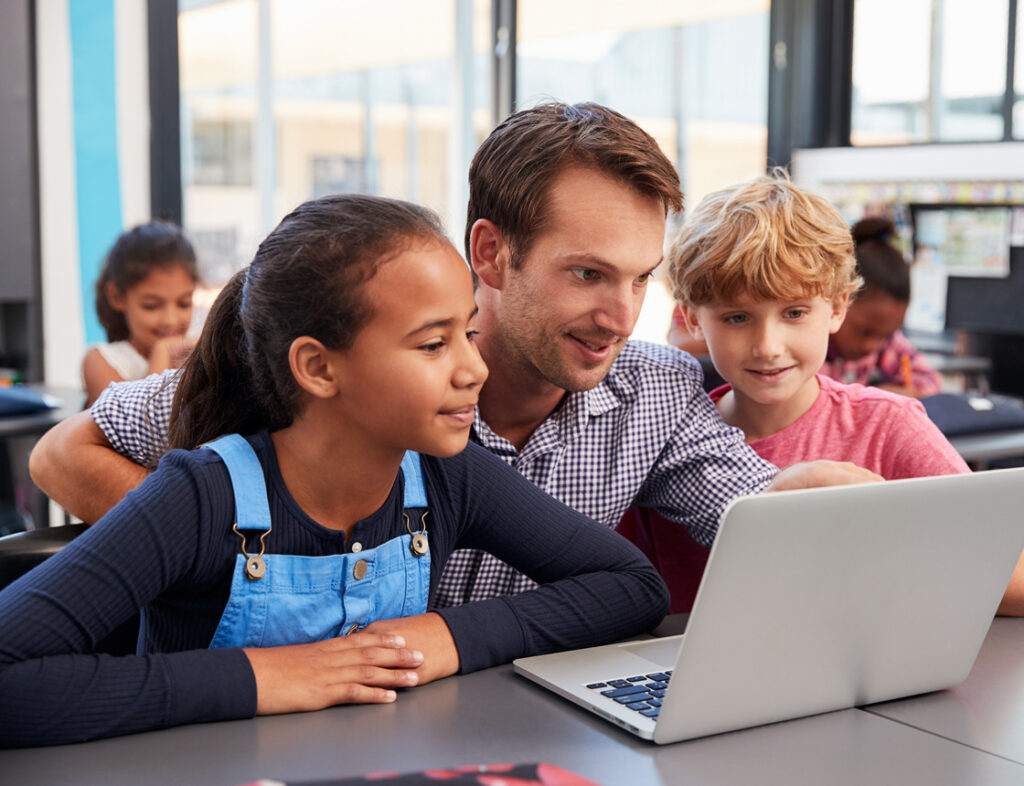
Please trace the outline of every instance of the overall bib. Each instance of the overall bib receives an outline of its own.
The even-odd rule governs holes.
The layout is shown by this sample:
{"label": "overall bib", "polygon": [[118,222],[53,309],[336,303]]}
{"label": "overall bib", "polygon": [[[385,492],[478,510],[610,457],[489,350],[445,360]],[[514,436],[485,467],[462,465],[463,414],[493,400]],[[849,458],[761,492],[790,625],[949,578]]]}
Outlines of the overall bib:
{"label": "overall bib", "polygon": [[[349,634],[375,621],[424,613],[427,607],[430,575],[430,560],[425,527],[426,512],[419,516],[409,508],[427,509],[427,498],[418,454],[410,452],[403,459],[405,521],[408,532],[377,547],[356,552],[315,557],[280,554],[263,555],[266,537],[272,536],[267,493],[262,468],[250,444],[236,433],[205,445],[220,454],[229,472],[234,493],[236,522],[233,528],[242,540],[233,575],[230,597],[209,647],[266,647],[312,642]],[[246,553],[246,542],[258,544],[258,554]]]}

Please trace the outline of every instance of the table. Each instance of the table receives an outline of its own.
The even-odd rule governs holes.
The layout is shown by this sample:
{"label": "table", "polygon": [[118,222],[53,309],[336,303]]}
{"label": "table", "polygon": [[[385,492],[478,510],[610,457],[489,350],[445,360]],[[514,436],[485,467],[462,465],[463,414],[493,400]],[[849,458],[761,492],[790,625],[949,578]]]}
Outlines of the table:
{"label": "table", "polygon": [[17,503],[31,515],[35,528],[49,526],[48,498],[32,483],[28,473],[28,456],[37,439],[53,426],[80,411],[85,399],[84,393],[77,389],[30,385],[34,389],[53,396],[61,401],[61,407],[32,414],[0,417],[0,505]]}
{"label": "table", "polygon": [[837,712],[665,746],[644,742],[526,681],[505,665],[466,676],[450,678],[403,693],[395,705],[338,707],[318,712],[185,727],[53,748],[0,751],[0,782],[25,785],[60,783],[107,786],[126,784],[236,784],[261,778],[298,780],[350,776],[383,769],[406,771],[474,763],[547,761],[605,784],[850,784],[882,783],[955,785],[1024,784],[1024,619],[996,618],[969,679],[955,689],[910,699]]}

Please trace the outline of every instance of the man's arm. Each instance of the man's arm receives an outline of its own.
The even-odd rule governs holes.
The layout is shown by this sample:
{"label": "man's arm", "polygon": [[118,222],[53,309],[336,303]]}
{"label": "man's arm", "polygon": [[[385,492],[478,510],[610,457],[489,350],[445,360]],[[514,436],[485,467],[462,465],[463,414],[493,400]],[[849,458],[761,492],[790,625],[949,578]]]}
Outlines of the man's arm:
{"label": "man's arm", "polygon": [[141,483],[148,473],[145,468],[117,453],[87,410],[71,417],[49,430],[36,445],[30,456],[29,468],[33,480],[48,496],[74,515],[89,523],[96,521],[123,498],[127,492]]}
{"label": "man's arm", "polygon": [[841,462],[829,460],[817,460],[793,464],[779,471],[766,491],[778,491],[838,485],[844,485],[883,481],[885,479],[878,474],[849,462]]}

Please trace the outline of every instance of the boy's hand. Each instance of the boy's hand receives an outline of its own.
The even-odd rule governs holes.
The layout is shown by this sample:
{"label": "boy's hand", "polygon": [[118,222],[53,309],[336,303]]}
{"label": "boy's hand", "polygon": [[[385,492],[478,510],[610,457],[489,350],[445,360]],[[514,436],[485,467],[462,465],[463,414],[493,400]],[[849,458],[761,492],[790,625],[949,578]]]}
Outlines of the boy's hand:
{"label": "boy's hand", "polygon": [[253,670],[257,686],[257,715],[315,710],[338,704],[353,703],[388,703],[396,700],[395,688],[415,686],[422,680],[416,669],[424,663],[423,653],[406,647],[406,641],[400,636],[361,632],[352,635],[306,644],[264,648],[243,648]]}
{"label": "boy's hand", "polygon": [[423,654],[423,663],[416,670],[419,676],[419,685],[454,674],[459,670],[459,659],[457,649],[449,629],[441,616],[437,613],[429,612],[424,614],[375,622],[363,629],[368,633],[389,634],[403,638],[409,646]]}
{"label": "boy's hand", "polygon": [[815,461],[797,463],[780,470],[766,491],[778,491],[838,485],[846,485],[884,481],[882,477],[871,471],[849,462],[839,462],[828,460],[819,460]]}

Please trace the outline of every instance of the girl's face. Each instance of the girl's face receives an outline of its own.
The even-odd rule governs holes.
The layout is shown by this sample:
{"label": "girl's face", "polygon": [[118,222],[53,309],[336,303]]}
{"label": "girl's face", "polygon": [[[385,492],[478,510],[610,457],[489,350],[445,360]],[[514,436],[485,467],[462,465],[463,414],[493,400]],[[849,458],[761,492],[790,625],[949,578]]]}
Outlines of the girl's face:
{"label": "girl's face", "polygon": [[908,307],[908,302],[898,300],[885,293],[869,290],[850,304],[845,321],[834,337],[833,342],[838,355],[846,360],[856,360],[875,352],[882,343],[886,339],[901,327]]}
{"label": "girl's face", "polygon": [[381,263],[374,277],[365,286],[374,313],[348,350],[331,354],[340,371],[339,415],[349,429],[361,434],[371,444],[403,451],[409,449],[436,456],[451,456],[465,449],[480,389],[488,373],[474,341],[476,308],[469,268],[450,244],[435,241],[418,241],[397,256]]}
{"label": "girl's face", "polygon": [[164,338],[184,336],[188,329],[192,314],[192,303],[195,281],[184,266],[175,264],[168,267],[156,268],[144,279],[122,292],[113,285],[108,283],[107,298],[112,307],[124,314],[128,326],[130,343],[143,355],[148,357],[156,342]]}

